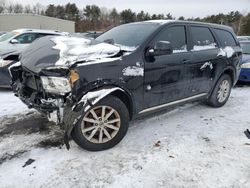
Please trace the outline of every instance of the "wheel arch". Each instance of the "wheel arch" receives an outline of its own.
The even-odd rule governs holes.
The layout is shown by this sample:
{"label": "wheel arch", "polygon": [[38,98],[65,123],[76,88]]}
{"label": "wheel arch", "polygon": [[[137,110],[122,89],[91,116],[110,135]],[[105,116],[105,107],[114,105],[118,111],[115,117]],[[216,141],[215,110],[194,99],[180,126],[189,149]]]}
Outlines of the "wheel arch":
{"label": "wheel arch", "polygon": [[209,93],[208,97],[210,97],[210,96],[214,90],[215,87],[220,78],[225,74],[228,74],[230,77],[232,81],[232,86],[234,85],[235,81],[235,76],[236,78],[235,74],[234,69],[230,67],[225,68],[221,73],[220,73],[218,77],[214,83],[212,88]]}
{"label": "wheel arch", "polygon": [[132,119],[134,110],[132,99],[130,95],[131,94],[129,94],[124,90],[116,90],[109,95],[112,95],[120,99],[126,106],[129,112],[130,120]]}
{"label": "wheel arch", "polygon": [[[119,86],[115,85],[103,85],[98,87],[97,87],[90,90],[84,94],[75,106],[75,108],[73,107],[77,112],[78,110],[76,109],[81,107],[82,105],[78,105],[83,101],[87,101],[92,103],[92,105],[94,105],[101,100],[106,97],[112,95],[110,96],[114,96],[118,98],[124,103],[127,108],[129,112],[130,119],[132,119],[134,112],[134,107],[132,97],[132,95],[127,91],[123,88]],[[88,99],[92,97],[90,93],[95,93],[93,92],[98,92],[102,94],[94,100]],[[84,105],[83,103],[83,107]]]}
{"label": "wheel arch", "polygon": [[222,74],[221,74],[219,78],[224,74],[227,74],[231,77],[232,83],[233,86],[235,82],[235,72],[232,68],[228,68],[224,70]]}

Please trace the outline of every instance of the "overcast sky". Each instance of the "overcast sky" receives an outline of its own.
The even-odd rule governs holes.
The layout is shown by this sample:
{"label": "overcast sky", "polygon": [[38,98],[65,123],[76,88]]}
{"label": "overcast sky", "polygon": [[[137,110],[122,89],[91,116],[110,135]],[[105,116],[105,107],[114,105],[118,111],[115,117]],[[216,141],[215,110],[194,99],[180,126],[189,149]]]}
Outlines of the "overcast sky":
{"label": "overcast sky", "polygon": [[134,11],[138,12],[142,10],[149,12],[150,14],[154,14],[154,13],[158,14],[162,13],[165,14],[170,12],[173,16],[177,17],[181,16],[188,17],[202,17],[213,14],[221,13],[227,13],[231,11],[235,11],[238,10],[244,14],[250,12],[250,0],[190,0],[69,0],[36,0],[14,0],[14,1],[25,4],[35,4],[39,2],[44,5],[53,4],[65,4],[69,2],[72,3],[76,3],[79,8],[81,9],[88,4],[95,4],[101,7],[104,6],[110,9],[114,7],[115,8],[120,11],[124,9],[130,8]]}

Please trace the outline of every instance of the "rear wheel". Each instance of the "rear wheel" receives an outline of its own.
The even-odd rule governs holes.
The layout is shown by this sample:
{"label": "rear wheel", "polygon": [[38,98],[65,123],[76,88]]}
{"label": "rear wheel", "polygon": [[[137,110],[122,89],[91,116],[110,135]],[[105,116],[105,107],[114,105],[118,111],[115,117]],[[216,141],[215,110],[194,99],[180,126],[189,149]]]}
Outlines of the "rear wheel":
{"label": "rear wheel", "polygon": [[231,77],[227,74],[225,74],[221,76],[214,88],[214,89],[207,102],[208,104],[209,105],[215,107],[220,107],[224,105],[227,101],[230,95],[232,86],[232,81]]}
{"label": "rear wheel", "polygon": [[75,127],[72,132],[72,136],[76,143],[81,147],[87,150],[94,151],[98,151],[108,149],[116,145],[122,140],[126,133],[128,128],[129,120],[129,113],[125,104],[119,99],[117,97],[109,96],[102,100],[97,104],[89,109],[86,113],[82,115],[82,117],[78,123]]}

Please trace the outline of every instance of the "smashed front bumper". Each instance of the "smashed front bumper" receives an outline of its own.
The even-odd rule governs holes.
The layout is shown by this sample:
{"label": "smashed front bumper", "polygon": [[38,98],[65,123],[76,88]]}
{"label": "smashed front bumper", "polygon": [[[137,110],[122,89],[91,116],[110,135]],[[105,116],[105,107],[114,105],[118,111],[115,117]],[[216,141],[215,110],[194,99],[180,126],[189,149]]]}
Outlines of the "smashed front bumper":
{"label": "smashed front bumper", "polygon": [[57,124],[62,123],[63,123],[63,114],[66,98],[66,96],[51,94],[45,91],[42,84],[40,76],[37,75],[26,69],[19,64],[17,62],[17,64],[9,68],[10,73],[12,78],[11,85],[15,96],[19,97],[22,102],[26,104],[29,108],[34,108],[40,112],[47,115],[49,119],[57,123]]}
{"label": "smashed front bumper", "polygon": [[70,97],[66,95],[54,94],[49,93],[44,90],[40,76],[37,75],[26,69],[17,63],[13,66],[9,68],[10,74],[12,78],[11,83],[12,88],[15,95],[20,98],[20,100],[28,106],[28,108],[33,108],[46,115],[50,121],[54,121],[55,123],[60,125],[60,126],[65,132],[64,141],[67,148],[69,149],[69,143],[70,133],[69,129],[71,129],[72,122],[67,120],[65,124],[65,115],[67,112],[67,118],[71,117],[71,112],[69,111],[65,112],[66,105],[69,110],[71,105],[68,99]]}

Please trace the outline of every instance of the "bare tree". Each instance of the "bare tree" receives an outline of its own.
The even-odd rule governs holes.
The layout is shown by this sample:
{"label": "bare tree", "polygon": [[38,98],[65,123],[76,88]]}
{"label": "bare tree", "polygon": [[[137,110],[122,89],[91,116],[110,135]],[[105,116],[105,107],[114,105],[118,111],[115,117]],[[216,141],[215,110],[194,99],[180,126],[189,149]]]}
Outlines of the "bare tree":
{"label": "bare tree", "polygon": [[33,13],[36,14],[41,14],[41,13],[44,9],[45,8],[41,5],[43,4],[38,3],[34,5],[33,8]]}
{"label": "bare tree", "polygon": [[28,13],[26,14],[32,13],[32,10],[30,5],[26,5],[24,8],[24,13]]}
{"label": "bare tree", "polygon": [[0,0],[0,13],[3,13],[5,8],[5,5],[6,1],[4,0]]}
{"label": "bare tree", "polygon": [[13,7],[13,12],[16,13],[23,13],[23,8],[22,4],[16,3],[18,4],[14,4]]}
{"label": "bare tree", "polygon": [[9,4],[6,8],[7,8],[8,13],[13,13],[14,11],[14,5],[13,4]]}

